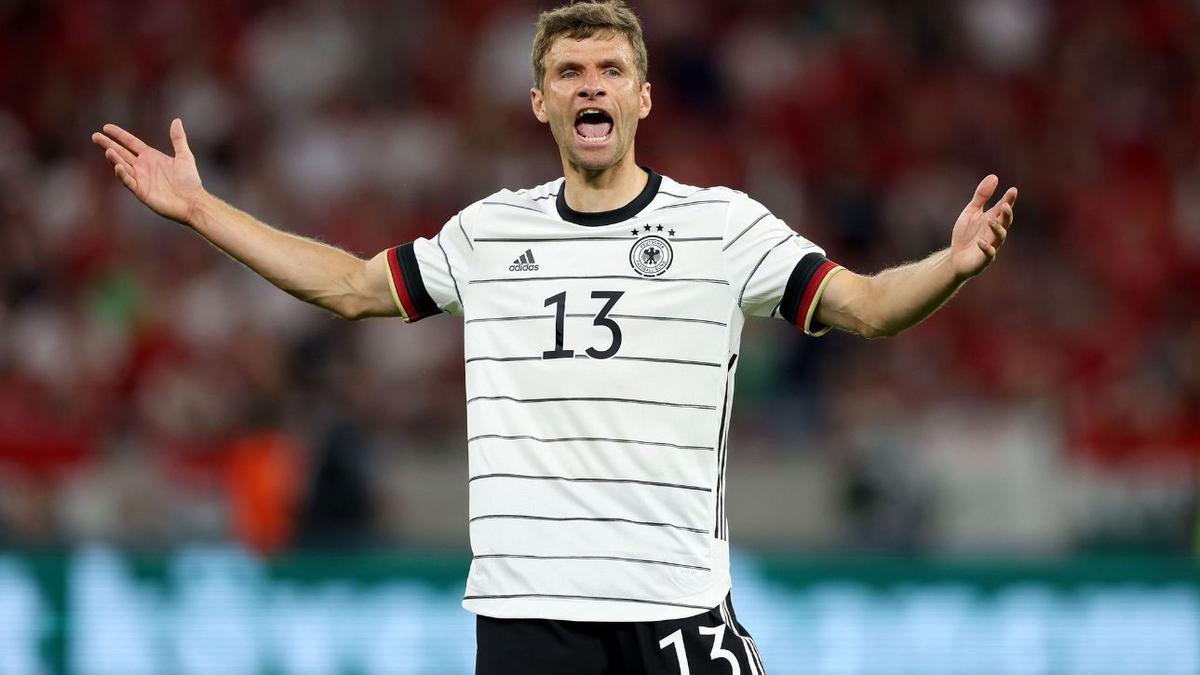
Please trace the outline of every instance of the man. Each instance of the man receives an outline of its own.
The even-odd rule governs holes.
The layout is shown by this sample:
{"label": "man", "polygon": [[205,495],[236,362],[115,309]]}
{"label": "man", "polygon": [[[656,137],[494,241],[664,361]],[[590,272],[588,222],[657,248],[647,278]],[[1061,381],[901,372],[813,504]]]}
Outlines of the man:
{"label": "man", "polygon": [[452,217],[437,236],[388,249],[367,262],[335,248],[273,229],[204,192],[180,119],[170,125],[175,157],[167,157],[113,124],[94,136],[123,184],[157,213],[183,223],[282,289],[349,319],[400,314],[409,323],[440,312],[464,316],[473,559],[463,606],[478,614],[478,667],[480,674],[721,673],[756,675],[764,672],[753,643],[732,612],[725,507],[726,430],[745,315],[779,317],[816,336],[836,327],[870,337],[892,335],[921,321],[993,261],[1011,222],[1015,188],[984,210],[999,181],[985,177],[953,227],[950,247],[919,261],[867,277],[845,271],[750,197],[727,188],[688,187],[635,164],[636,126],[652,111],[646,52],[638,19],[620,0],[572,4],[541,15],[533,48],[532,112],[553,132],[565,177],[532,189],[496,192]]}

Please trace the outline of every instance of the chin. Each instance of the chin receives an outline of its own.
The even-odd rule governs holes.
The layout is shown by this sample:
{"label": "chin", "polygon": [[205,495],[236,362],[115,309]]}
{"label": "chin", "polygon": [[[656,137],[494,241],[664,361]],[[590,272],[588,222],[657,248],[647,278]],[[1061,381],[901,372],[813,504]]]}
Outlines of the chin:
{"label": "chin", "polygon": [[599,153],[581,152],[577,150],[572,151],[570,154],[571,163],[583,170],[591,172],[601,172],[612,168],[619,164],[623,154],[614,150],[613,152]]}
{"label": "chin", "polygon": [[597,161],[580,160],[573,163],[582,170],[589,172],[602,172],[612,168],[617,165],[616,161],[601,162]]}

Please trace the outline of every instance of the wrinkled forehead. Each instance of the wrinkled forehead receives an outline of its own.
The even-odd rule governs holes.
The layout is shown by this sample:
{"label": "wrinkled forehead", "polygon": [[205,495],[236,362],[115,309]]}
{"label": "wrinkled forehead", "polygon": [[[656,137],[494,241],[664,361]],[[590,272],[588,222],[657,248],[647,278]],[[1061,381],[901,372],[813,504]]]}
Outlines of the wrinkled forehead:
{"label": "wrinkled forehead", "polygon": [[637,67],[633,49],[627,37],[618,31],[602,30],[587,38],[577,39],[565,34],[556,37],[544,57],[543,65],[548,72],[552,72],[558,65],[569,63],[583,65],[598,63],[614,63],[623,65],[626,72],[631,72]]}

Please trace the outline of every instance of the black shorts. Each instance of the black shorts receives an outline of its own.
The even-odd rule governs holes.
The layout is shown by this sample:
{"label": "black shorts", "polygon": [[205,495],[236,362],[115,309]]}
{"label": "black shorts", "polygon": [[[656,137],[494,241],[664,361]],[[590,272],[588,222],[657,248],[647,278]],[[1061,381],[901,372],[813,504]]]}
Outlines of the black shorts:
{"label": "black shorts", "polygon": [[731,598],[727,596],[723,604],[704,613],[683,619],[645,622],[582,622],[541,619],[501,619],[477,616],[477,650],[476,675],[765,675],[756,645],[733,614]]}

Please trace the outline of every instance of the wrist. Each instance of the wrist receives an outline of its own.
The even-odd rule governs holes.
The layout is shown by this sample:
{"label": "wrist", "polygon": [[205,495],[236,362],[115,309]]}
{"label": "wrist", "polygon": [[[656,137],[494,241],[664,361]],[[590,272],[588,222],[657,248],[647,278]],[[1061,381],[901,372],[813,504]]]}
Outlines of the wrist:
{"label": "wrist", "polygon": [[964,284],[982,271],[982,268],[973,270],[964,269],[956,261],[952,249],[947,248],[942,262],[947,270],[954,288],[956,289]]}
{"label": "wrist", "polygon": [[201,188],[195,197],[189,201],[183,217],[180,222],[190,228],[198,230],[201,223],[207,215],[212,213],[217,199],[205,190]]}

